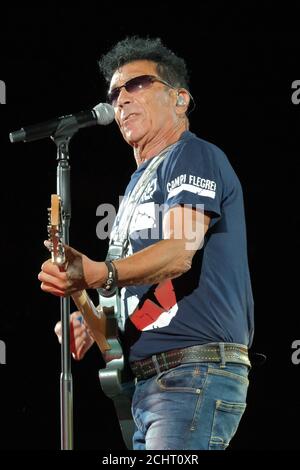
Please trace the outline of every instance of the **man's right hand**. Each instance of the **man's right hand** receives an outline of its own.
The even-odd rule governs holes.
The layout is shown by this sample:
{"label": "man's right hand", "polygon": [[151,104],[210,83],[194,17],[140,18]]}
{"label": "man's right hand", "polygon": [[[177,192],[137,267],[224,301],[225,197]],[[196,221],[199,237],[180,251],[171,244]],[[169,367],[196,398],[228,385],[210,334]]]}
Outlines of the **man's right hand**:
{"label": "man's right hand", "polygon": [[[94,342],[94,340],[90,334],[83,320],[81,313],[77,311],[70,315],[70,345],[73,358],[77,360],[81,360]],[[54,330],[58,338],[58,340],[61,344],[62,338],[61,322],[59,321],[55,326]]]}

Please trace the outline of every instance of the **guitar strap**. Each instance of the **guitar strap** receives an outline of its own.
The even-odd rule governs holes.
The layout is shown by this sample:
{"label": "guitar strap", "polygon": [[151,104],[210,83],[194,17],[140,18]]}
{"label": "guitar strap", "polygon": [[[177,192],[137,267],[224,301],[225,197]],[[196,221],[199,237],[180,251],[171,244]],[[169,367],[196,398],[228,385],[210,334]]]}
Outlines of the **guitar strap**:
{"label": "guitar strap", "polygon": [[155,157],[151,161],[143,173],[132,191],[128,196],[124,204],[124,198],[119,209],[120,216],[117,215],[113,230],[113,236],[111,240],[108,254],[109,256],[111,247],[114,243],[122,244],[126,250],[129,236],[129,228],[135,211],[145,190],[156,170],[176,143],[174,143],[167,147]]}
{"label": "guitar strap", "polygon": [[[124,356],[117,339],[113,339],[110,343],[112,349],[108,353],[106,358],[106,367],[103,372],[99,371],[99,375],[102,388],[105,394],[113,400],[125,444],[130,450],[132,447],[132,438],[135,428],[131,413],[131,400],[134,389],[134,384],[126,376],[126,366]],[[125,197],[120,206],[114,225],[106,259],[111,261],[125,257],[129,243],[129,231],[133,216],[144,192],[158,167],[177,143],[173,143],[153,158],[143,173],[132,191],[125,200]],[[113,337],[117,338],[118,335],[117,330],[122,327],[121,299],[118,288],[114,293],[113,296],[103,295],[103,289],[98,289],[100,304],[106,314],[108,327]],[[116,373],[116,371],[120,380],[112,380]]]}

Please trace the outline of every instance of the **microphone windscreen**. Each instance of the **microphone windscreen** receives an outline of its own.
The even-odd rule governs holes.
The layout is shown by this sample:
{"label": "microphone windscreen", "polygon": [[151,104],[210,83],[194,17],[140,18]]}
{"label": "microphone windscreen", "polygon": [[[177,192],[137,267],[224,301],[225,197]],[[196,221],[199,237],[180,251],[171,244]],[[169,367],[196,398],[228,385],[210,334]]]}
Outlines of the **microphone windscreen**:
{"label": "microphone windscreen", "polygon": [[97,116],[97,120],[98,124],[103,125],[107,125],[111,123],[114,119],[115,113],[114,114],[114,109],[110,104],[106,103],[100,103],[93,108]]}

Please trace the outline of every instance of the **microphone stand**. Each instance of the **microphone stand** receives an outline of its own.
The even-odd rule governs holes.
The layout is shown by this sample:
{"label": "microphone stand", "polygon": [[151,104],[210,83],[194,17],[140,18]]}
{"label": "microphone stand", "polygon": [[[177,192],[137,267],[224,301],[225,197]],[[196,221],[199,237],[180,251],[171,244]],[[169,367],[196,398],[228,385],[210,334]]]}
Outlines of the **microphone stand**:
{"label": "microphone stand", "polygon": [[[9,134],[10,142],[14,142],[35,140],[50,136],[55,143],[57,148],[57,194],[61,197],[62,217],[62,243],[69,245],[69,232],[71,213],[70,176],[69,153],[69,143],[74,134],[81,128],[90,126],[96,123],[106,125],[113,121],[114,117],[114,110],[108,103],[100,103],[91,111],[78,113],[77,115],[63,116],[57,120],[50,121],[13,132]],[[60,301],[61,322],[62,328],[61,359],[60,394],[61,441],[61,450],[73,450],[73,394],[71,366],[70,335],[70,297],[62,297]]]}
{"label": "microphone stand", "polygon": [[[61,450],[73,450],[73,385],[71,369],[70,330],[70,297],[60,297],[60,307],[62,331],[61,354],[60,396],[60,419],[61,441]],[[61,197],[62,211],[62,240],[64,244],[69,244],[69,231],[71,215],[70,167],[69,162],[69,143],[75,131],[71,129],[64,128],[57,130],[55,134],[51,137],[57,147],[57,194]]]}

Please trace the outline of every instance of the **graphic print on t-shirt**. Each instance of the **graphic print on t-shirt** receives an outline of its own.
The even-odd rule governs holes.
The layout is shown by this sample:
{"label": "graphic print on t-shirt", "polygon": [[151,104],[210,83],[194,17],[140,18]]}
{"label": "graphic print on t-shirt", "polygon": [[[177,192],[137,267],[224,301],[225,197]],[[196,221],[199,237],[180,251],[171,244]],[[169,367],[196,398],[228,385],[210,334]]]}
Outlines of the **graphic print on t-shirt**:
{"label": "graphic print on t-shirt", "polygon": [[214,199],[216,195],[216,182],[212,180],[204,178],[200,176],[185,173],[175,177],[175,178],[170,181],[168,181],[166,186],[168,194],[168,199],[173,197],[184,191],[187,191],[197,195],[201,195],[203,197],[208,197]]}
{"label": "graphic print on t-shirt", "polygon": [[165,280],[156,286],[151,299],[147,298],[145,300],[141,299],[141,301],[132,313],[128,313],[132,322],[138,330],[147,331],[156,328],[161,328],[169,325],[172,319],[176,314],[178,310],[177,301],[172,282],[171,280]]}

